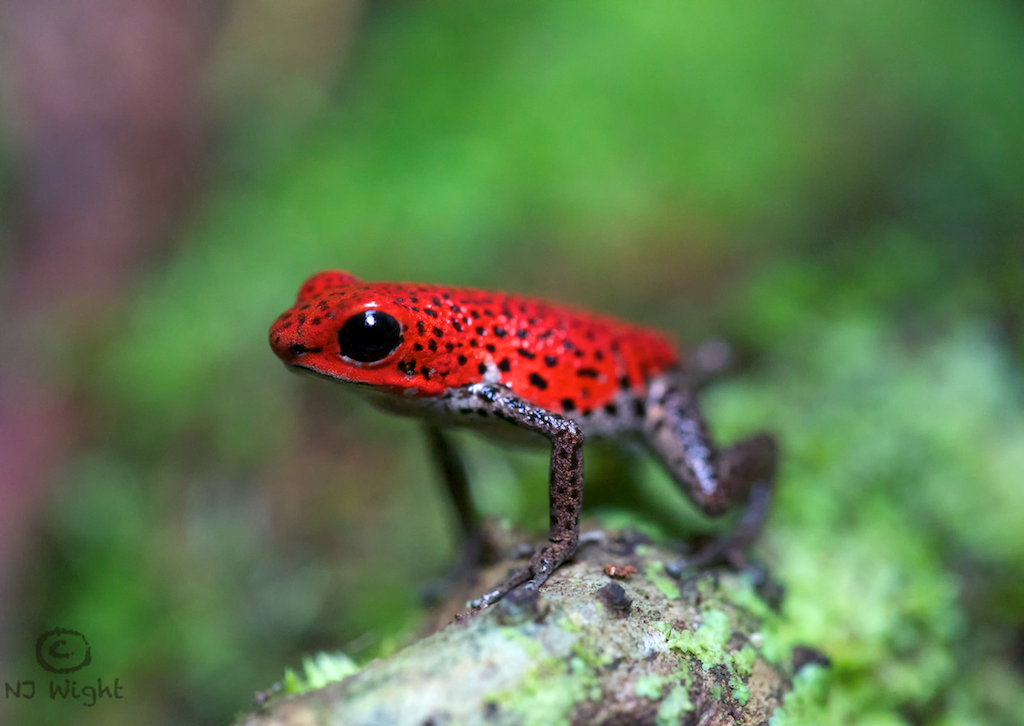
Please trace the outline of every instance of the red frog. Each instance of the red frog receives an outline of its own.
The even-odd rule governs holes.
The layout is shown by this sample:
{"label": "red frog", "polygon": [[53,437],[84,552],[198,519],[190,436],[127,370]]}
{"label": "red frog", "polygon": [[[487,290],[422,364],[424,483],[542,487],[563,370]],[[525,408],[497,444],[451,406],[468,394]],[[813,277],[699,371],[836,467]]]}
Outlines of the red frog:
{"label": "red frog", "polygon": [[583,440],[591,436],[639,438],[650,449],[701,510],[710,515],[722,513],[737,501],[750,500],[736,531],[705,555],[736,554],[759,531],[767,506],[775,468],[776,450],[773,437],[763,433],[719,451],[713,444],[697,403],[695,381],[682,365],[681,353],[660,333],[617,320],[514,294],[411,283],[366,283],[343,271],[324,271],[309,278],[300,288],[295,305],[280,316],[269,330],[274,352],[290,367],[357,387],[382,409],[424,419],[432,450],[451,489],[465,534],[472,539],[477,525],[461,463],[441,427],[474,426],[492,433],[519,433],[551,442],[549,544],[533,554],[528,565],[470,604],[475,608],[486,607],[521,585],[537,588],[577,549],[583,482]]}

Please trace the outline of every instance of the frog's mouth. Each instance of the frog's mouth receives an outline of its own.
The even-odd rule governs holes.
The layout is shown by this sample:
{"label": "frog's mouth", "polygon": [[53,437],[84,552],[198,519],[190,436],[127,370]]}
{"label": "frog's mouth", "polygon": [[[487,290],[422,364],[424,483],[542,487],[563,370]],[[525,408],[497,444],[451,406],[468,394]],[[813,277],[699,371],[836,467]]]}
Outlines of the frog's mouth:
{"label": "frog's mouth", "polygon": [[284,365],[289,371],[298,376],[315,378],[321,380],[326,380],[352,386],[356,389],[364,391],[369,391],[392,392],[397,389],[390,386],[382,385],[343,378],[327,373],[318,370],[312,367],[293,362],[288,362]]}
{"label": "frog's mouth", "polygon": [[294,374],[303,377],[309,377],[359,385],[365,385],[354,381],[349,381],[320,371],[308,366],[293,362],[284,363],[288,370]]}

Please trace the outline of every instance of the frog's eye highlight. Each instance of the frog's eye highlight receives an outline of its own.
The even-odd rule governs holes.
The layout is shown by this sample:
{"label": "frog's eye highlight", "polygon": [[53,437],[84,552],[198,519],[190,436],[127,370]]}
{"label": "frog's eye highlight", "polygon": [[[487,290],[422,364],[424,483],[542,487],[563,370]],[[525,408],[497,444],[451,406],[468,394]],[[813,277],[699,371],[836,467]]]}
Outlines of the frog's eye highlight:
{"label": "frog's eye highlight", "polygon": [[350,317],[340,328],[338,338],[341,354],[350,360],[362,363],[369,363],[381,361],[393,353],[402,344],[402,326],[393,316],[378,310],[366,310]]}

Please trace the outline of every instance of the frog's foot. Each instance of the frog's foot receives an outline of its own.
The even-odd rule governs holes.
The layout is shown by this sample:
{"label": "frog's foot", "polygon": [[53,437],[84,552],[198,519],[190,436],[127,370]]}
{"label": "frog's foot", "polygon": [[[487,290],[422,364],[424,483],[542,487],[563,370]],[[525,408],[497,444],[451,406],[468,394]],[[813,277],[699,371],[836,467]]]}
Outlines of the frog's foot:
{"label": "frog's foot", "polygon": [[697,569],[719,563],[727,563],[738,569],[744,569],[747,565],[746,552],[762,530],[770,503],[772,487],[771,482],[762,482],[750,487],[747,506],[733,530],[702,547],[695,555],[672,564],[670,568],[677,576],[687,569]]}
{"label": "frog's foot", "polygon": [[557,567],[570,558],[575,552],[577,542],[559,541],[550,544],[534,554],[527,565],[514,573],[494,589],[469,602],[472,611],[479,611],[493,604],[518,587],[526,585],[532,588],[538,588],[544,584]]}

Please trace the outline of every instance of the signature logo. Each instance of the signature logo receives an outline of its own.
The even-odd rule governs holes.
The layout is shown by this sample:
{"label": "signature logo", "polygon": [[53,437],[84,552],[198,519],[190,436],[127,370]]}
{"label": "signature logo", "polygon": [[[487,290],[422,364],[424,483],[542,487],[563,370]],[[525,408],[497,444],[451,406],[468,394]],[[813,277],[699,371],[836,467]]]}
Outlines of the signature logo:
{"label": "signature logo", "polygon": [[36,643],[36,659],[41,667],[54,674],[68,674],[79,670],[88,665],[92,661],[91,649],[86,639],[82,633],[64,628],[56,628],[40,635]]}

